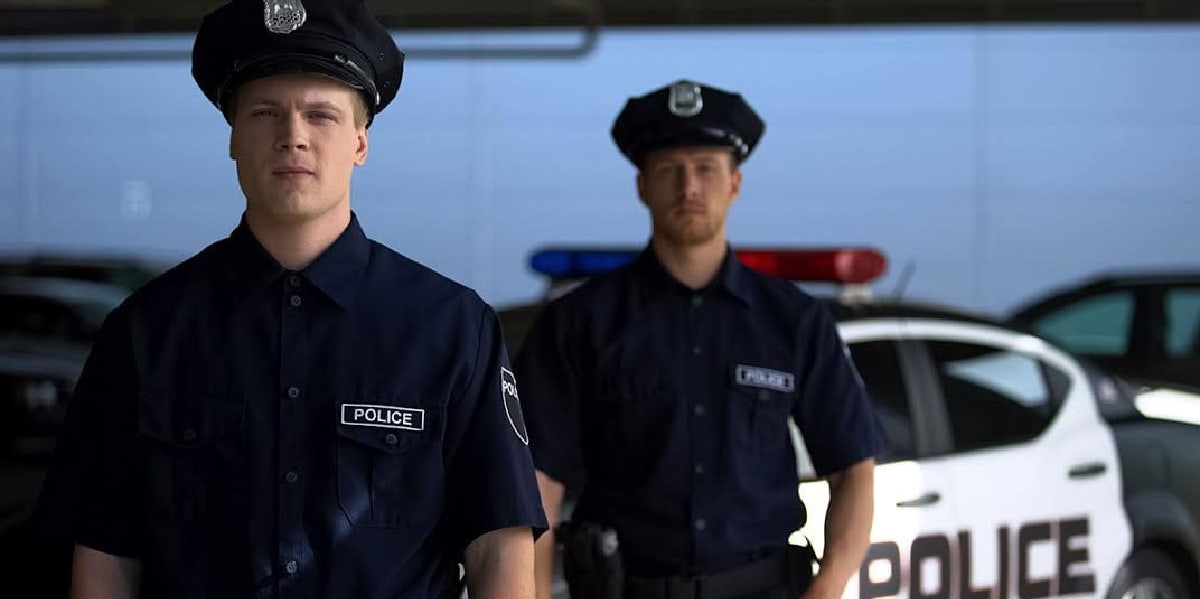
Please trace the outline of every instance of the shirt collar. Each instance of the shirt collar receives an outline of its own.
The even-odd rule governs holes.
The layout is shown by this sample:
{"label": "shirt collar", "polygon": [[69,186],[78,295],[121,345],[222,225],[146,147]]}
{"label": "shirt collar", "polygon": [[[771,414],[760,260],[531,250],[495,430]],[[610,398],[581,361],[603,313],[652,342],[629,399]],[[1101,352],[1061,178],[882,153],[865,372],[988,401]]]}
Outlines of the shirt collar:
{"label": "shirt collar", "polygon": [[[653,299],[668,293],[690,294],[695,292],[674,278],[664,267],[654,251],[652,245],[648,244],[633,262],[632,266],[633,274],[646,290],[648,299]],[[727,243],[726,251],[717,274],[711,284],[699,292],[705,292],[714,288],[722,288],[736,299],[747,305],[753,304],[746,267],[738,259]]]}
{"label": "shirt collar", "polygon": [[[353,301],[370,259],[370,241],[360,227],[356,215],[352,212],[349,224],[333,243],[299,273],[315,287],[343,308],[349,308]],[[260,291],[278,279],[286,270],[261,244],[250,230],[244,216],[238,226],[229,236],[229,249],[226,260],[234,288],[236,301],[240,303],[253,293]]]}

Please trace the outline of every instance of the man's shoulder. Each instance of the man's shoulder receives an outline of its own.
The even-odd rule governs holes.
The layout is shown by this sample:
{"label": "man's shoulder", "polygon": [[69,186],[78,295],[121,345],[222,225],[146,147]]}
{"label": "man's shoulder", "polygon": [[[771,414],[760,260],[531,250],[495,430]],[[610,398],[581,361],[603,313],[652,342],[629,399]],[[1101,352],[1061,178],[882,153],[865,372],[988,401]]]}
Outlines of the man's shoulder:
{"label": "man's shoulder", "polygon": [[747,267],[744,271],[748,290],[755,304],[761,303],[766,307],[781,312],[803,317],[825,310],[824,301],[806,291],[791,281],[763,273]]}
{"label": "man's shoulder", "polygon": [[202,280],[206,282],[218,271],[220,256],[229,239],[222,239],[214,242],[200,251],[176,264],[152,279],[130,294],[125,303],[126,307],[143,307],[156,305],[183,296],[187,296],[188,288]]}
{"label": "man's shoulder", "polygon": [[582,282],[577,283],[548,303],[558,310],[591,312],[599,306],[609,305],[628,292],[629,287],[632,283],[630,266],[627,265],[617,269],[590,277]]}
{"label": "man's shoulder", "polygon": [[418,304],[443,304],[451,301],[468,308],[478,310],[491,309],[475,290],[441,273],[436,270],[377,241],[371,240],[371,256],[365,281],[367,293],[394,293],[403,288],[406,301]]}

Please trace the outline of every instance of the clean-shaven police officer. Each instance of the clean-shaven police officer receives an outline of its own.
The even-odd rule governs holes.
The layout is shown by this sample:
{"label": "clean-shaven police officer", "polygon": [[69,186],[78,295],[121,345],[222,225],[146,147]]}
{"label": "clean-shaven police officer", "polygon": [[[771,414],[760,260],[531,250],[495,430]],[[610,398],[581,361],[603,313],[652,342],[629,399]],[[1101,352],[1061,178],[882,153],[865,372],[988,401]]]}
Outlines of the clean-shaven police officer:
{"label": "clean-shaven police officer", "polygon": [[350,205],[351,172],[368,158],[368,124],[397,95],[404,56],[361,0],[234,0],[205,17],[195,41],[192,74],[232,127],[229,149],[246,202],[242,221],[228,238],[218,241],[135,293],[107,318],[70,403],[63,435],[39,503],[38,519],[75,543],[73,597],[140,597],[427,598],[455,592],[461,560],[472,597],[532,597],[533,543],[545,524],[520,414],[496,315],[476,294],[366,237]]}
{"label": "clean-shaven police officer", "polygon": [[[625,597],[714,598],[839,597],[866,553],[873,515],[873,463],[883,443],[867,396],[828,310],[792,284],[746,268],[737,260],[725,237],[725,218],[743,182],[740,167],[760,139],[765,125],[740,95],[689,81],[681,81],[628,101],[611,132],[620,151],[637,167],[637,192],[651,216],[652,236],[646,249],[628,266],[590,281],[548,305],[526,337],[515,363],[545,509],[552,525],[557,524],[565,486],[582,485],[569,532],[558,536],[568,552],[592,555],[591,561],[568,558],[565,566],[574,593],[603,588],[623,570]],[[804,519],[787,419],[797,422],[818,473],[828,478],[831,489],[825,556],[814,580],[810,558],[787,541]],[[539,596],[547,597],[553,546],[549,533],[538,542]],[[605,559],[615,542],[620,559],[616,567]]]}

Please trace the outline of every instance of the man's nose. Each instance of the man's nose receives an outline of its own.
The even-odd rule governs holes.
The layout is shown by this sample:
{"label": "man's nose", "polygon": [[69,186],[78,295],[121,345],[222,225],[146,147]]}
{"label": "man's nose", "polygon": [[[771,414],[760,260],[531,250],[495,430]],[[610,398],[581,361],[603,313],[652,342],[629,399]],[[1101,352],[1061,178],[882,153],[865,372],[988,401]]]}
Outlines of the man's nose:
{"label": "man's nose", "polygon": [[276,143],[276,149],[281,150],[304,150],[308,149],[307,130],[301,114],[297,113],[289,113],[281,120]]}
{"label": "man's nose", "polygon": [[676,178],[676,186],[678,194],[684,198],[693,196],[699,189],[699,179],[695,173],[690,169],[686,168],[682,168],[677,171]]}

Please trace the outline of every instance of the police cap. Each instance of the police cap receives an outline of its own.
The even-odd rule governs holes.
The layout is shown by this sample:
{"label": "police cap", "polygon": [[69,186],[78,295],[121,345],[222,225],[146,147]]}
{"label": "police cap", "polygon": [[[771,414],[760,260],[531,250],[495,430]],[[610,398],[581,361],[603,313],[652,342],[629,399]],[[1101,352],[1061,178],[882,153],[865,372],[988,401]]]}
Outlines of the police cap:
{"label": "police cap", "polygon": [[629,99],[613,125],[611,134],[620,151],[636,166],[640,166],[640,161],[645,152],[663,148],[683,146],[729,146],[737,163],[744,161],[754,149],[764,132],[765,124],[741,95],[692,81],[682,80],[642,96]]}
{"label": "police cap", "polygon": [[366,8],[363,0],[232,0],[204,17],[193,46],[192,73],[206,97],[230,118],[228,102],[237,86],[252,79],[287,73],[308,72],[330,76],[357,89],[367,105],[368,123],[393,100],[401,84],[404,56],[388,32]]}

